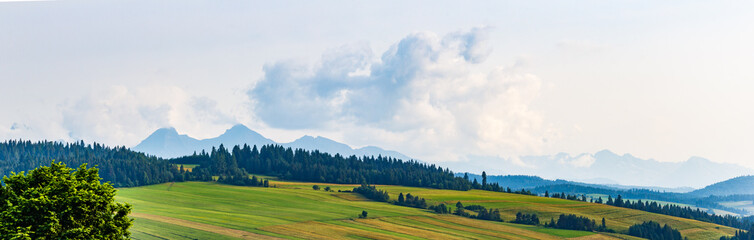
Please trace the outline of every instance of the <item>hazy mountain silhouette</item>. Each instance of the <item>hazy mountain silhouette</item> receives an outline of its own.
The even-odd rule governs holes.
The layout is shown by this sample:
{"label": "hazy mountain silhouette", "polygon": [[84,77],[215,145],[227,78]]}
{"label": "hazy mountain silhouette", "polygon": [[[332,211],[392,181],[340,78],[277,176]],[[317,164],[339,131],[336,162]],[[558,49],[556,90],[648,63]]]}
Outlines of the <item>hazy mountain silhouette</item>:
{"label": "hazy mountain silhouette", "polygon": [[603,150],[593,154],[586,153],[573,156],[565,153],[542,156],[527,156],[511,159],[496,157],[475,156],[469,157],[469,161],[439,163],[440,165],[449,167],[459,172],[468,172],[481,173],[482,170],[487,171],[488,175],[530,175],[553,179],[561,179],[605,185],[650,186],[673,188],[686,187],[701,188],[711,184],[738,176],[754,174],[754,170],[733,164],[713,162],[704,158],[694,157],[682,162],[662,162],[652,159],[641,159],[629,154],[619,155],[607,150]]}
{"label": "hazy mountain silhouette", "polygon": [[277,143],[248,128],[243,125],[239,124],[234,126],[218,137],[200,140],[192,138],[186,135],[181,135],[173,128],[162,128],[157,130],[144,140],[133,148],[133,150],[142,152],[160,157],[167,158],[189,155],[195,152],[210,151],[212,147],[216,147],[223,143],[226,146],[243,145],[243,144],[260,146],[270,144],[278,144],[288,147],[314,150],[347,156],[353,155],[360,156],[376,156],[381,155],[406,160],[412,159],[411,158],[398,152],[385,150],[378,147],[370,146],[355,149],[345,144],[337,142],[327,138],[319,137],[304,136],[290,143]]}

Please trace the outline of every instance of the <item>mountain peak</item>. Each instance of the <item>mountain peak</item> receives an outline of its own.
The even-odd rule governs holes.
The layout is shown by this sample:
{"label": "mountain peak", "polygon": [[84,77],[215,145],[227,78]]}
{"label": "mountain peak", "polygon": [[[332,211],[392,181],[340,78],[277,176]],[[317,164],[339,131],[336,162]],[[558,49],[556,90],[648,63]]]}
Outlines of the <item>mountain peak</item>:
{"label": "mountain peak", "polygon": [[176,129],[172,127],[165,127],[167,128],[162,128],[158,129],[152,133],[149,137],[156,136],[168,136],[179,135]]}
{"label": "mountain peak", "polygon": [[237,124],[224,132],[226,133],[234,133],[239,132],[243,133],[250,132],[255,132],[242,124]]}

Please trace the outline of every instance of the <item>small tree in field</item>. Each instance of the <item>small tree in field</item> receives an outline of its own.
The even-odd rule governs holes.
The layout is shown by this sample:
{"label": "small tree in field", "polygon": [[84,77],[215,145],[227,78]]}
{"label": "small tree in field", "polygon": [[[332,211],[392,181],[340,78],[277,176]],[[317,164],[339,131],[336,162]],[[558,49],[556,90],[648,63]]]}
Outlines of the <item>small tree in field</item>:
{"label": "small tree in field", "polygon": [[316,185],[314,185],[312,186],[313,190],[319,190],[320,188],[320,186]]}
{"label": "small tree in field", "polygon": [[361,215],[358,216],[361,218],[366,218],[368,216],[368,212],[366,211],[362,211]]}
{"label": "small tree in field", "polygon": [[53,162],[49,165],[32,170],[27,174],[21,173],[3,177],[4,186],[0,186],[0,238],[17,239],[121,239],[130,237],[128,229],[132,224],[128,216],[131,210],[131,206],[127,204],[115,203],[114,198],[116,190],[108,183],[101,184],[97,168],[86,169],[86,164],[82,165],[75,171],[62,163]]}

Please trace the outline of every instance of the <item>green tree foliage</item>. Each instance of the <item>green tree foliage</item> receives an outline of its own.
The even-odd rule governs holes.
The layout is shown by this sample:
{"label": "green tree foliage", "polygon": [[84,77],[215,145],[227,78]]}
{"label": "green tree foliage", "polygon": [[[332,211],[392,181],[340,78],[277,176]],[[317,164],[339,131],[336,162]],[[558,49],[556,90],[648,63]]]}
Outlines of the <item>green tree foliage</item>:
{"label": "green tree foliage", "polygon": [[597,230],[597,227],[595,221],[590,219],[586,217],[579,216],[572,214],[561,214],[558,219],[554,226],[547,226],[562,229],[576,230],[585,231],[593,231]]}
{"label": "green tree foliage", "polygon": [[312,188],[314,190],[319,190],[320,188],[320,186],[318,185],[313,185]]}
{"label": "green tree foliage", "polygon": [[629,227],[629,235],[638,237],[645,238],[652,240],[682,240],[681,233],[677,230],[672,228],[666,224],[661,227],[659,223],[651,221],[647,222],[643,222],[642,224],[637,224]]}
{"label": "green tree foliage", "polygon": [[352,189],[354,190],[352,191],[363,195],[368,198],[373,200],[382,202],[386,202],[389,200],[389,196],[387,192],[385,191],[376,189],[376,187],[365,184],[360,185],[362,186]]}
{"label": "green tree foliage", "polygon": [[486,187],[487,185],[487,176],[485,171],[483,171],[482,174],[482,187]]}
{"label": "green tree foliage", "polygon": [[360,157],[354,156],[345,157],[338,154],[333,155],[322,152],[287,148],[277,145],[265,145],[260,148],[247,146],[235,146],[229,150],[222,145],[208,153],[205,152],[169,160],[175,164],[199,164],[199,167],[194,168],[195,178],[206,179],[212,176],[231,175],[244,170],[252,174],[275,176],[281,179],[312,182],[352,184],[356,183],[383,184],[458,190],[470,190],[472,185],[461,177],[457,177],[448,169],[443,169],[433,164],[420,163],[412,160],[405,161],[388,157],[379,156],[375,157],[369,156]]}
{"label": "green tree foliage", "polygon": [[415,196],[409,193],[406,194],[405,197],[404,201],[401,201],[402,193],[399,195],[399,199],[395,204],[403,206],[426,209],[428,205],[427,204],[425,199],[417,196]]}
{"label": "green tree foliage", "polygon": [[171,181],[192,180],[200,180],[202,179],[181,178],[182,174],[178,168],[166,161],[121,147],[110,148],[97,143],[87,145],[82,142],[73,143],[17,141],[0,142],[0,176],[9,175],[13,172],[28,171],[42,166],[46,166],[53,160],[59,161],[72,166],[79,166],[83,164],[98,167],[100,176],[105,182],[109,182],[115,187],[129,187],[162,183]]}
{"label": "green tree foliage", "polygon": [[[751,219],[747,218],[741,218],[730,215],[719,215],[702,210],[698,208],[694,208],[687,206],[681,206],[674,204],[660,204],[655,201],[646,201],[638,200],[636,201],[624,200],[622,196],[618,195],[614,201],[610,196],[605,204],[620,207],[633,209],[666,215],[667,215],[713,223],[742,229],[753,227]],[[601,201],[599,198],[597,202]]]}
{"label": "green tree foliage", "polygon": [[366,218],[368,216],[368,212],[364,210],[359,216],[361,218]]}
{"label": "green tree foliage", "polygon": [[21,173],[3,177],[4,186],[0,187],[0,237],[10,239],[118,239],[127,238],[131,235],[128,230],[132,223],[128,216],[131,210],[131,206],[127,204],[115,203],[114,198],[116,190],[108,183],[101,184],[98,169],[94,168],[87,169],[84,163],[75,171],[60,162],[52,162],[51,166],[45,166],[32,170],[27,174]]}
{"label": "green tree foliage", "polygon": [[537,215],[533,213],[532,214],[528,214],[520,212],[519,211],[516,215],[516,219],[511,222],[514,223],[532,225],[537,225],[541,222],[540,221]]}
{"label": "green tree foliage", "polygon": [[[474,218],[483,220],[496,221],[502,222],[503,221],[500,213],[498,209],[488,209],[480,205],[472,205],[464,206],[460,201],[455,205],[457,206],[456,210],[453,214],[465,217]],[[476,216],[472,215],[466,211],[471,211],[476,212]]]}
{"label": "green tree foliage", "polygon": [[436,213],[441,214],[448,214],[450,213],[450,209],[444,204],[442,203],[438,205],[433,205],[428,208]]}
{"label": "green tree foliage", "polygon": [[748,231],[738,230],[736,232],[734,236],[730,237],[728,237],[724,236],[719,239],[722,240],[749,240],[754,239],[754,226],[752,226]]}

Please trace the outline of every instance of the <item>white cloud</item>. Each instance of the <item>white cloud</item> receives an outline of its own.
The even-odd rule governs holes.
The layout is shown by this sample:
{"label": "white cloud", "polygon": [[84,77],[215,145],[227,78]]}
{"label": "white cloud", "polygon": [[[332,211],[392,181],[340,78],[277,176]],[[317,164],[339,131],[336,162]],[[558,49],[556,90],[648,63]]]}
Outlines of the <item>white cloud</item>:
{"label": "white cloud", "polygon": [[350,136],[368,133],[378,141],[385,140],[384,146],[395,146],[425,160],[455,160],[468,153],[512,156],[518,154],[537,152],[542,148],[552,131],[539,113],[530,109],[529,105],[540,94],[541,82],[536,76],[525,73],[514,67],[499,67],[490,71],[479,66],[492,51],[486,43],[486,29],[474,29],[468,32],[459,32],[442,36],[429,32],[414,33],[404,38],[384,52],[379,59],[372,58],[372,51],[364,44],[341,47],[323,54],[321,62],[314,67],[288,62],[278,62],[265,66],[265,76],[247,93],[253,103],[255,115],[272,127],[292,129],[328,129],[354,132]]}
{"label": "white cloud", "polygon": [[70,140],[98,141],[110,145],[126,145],[130,147],[146,137],[150,133],[160,127],[174,127],[184,131],[200,134],[209,130],[213,133],[234,123],[234,119],[228,116],[219,110],[215,102],[207,98],[191,96],[182,89],[172,86],[154,86],[135,88],[129,88],[122,86],[115,86],[103,91],[97,91],[63,106],[62,115],[62,128],[68,132]]}

